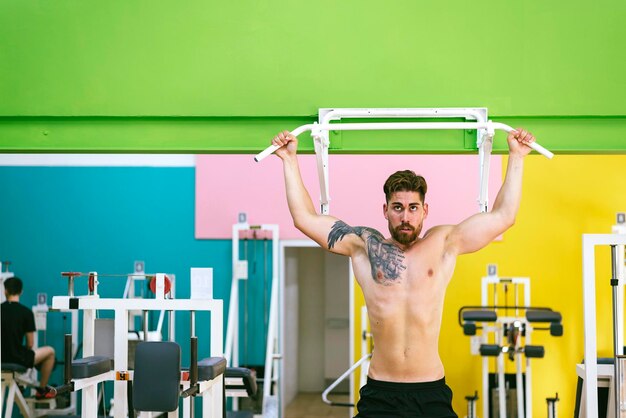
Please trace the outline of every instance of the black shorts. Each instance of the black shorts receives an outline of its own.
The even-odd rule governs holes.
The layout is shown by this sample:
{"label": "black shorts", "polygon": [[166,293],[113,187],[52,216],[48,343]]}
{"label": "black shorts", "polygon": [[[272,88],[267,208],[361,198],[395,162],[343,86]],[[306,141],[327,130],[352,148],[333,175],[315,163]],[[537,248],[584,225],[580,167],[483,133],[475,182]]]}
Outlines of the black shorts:
{"label": "black shorts", "polygon": [[355,418],[392,418],[396,417],[409,418],[425,417],[430,418],[458,418],[452,407],[452,392],[445,382],[445,378],[431,382],[405,383],[378,381],[368,377],[367,382],[360,390],[360,399],[357,404],[358,413]]}

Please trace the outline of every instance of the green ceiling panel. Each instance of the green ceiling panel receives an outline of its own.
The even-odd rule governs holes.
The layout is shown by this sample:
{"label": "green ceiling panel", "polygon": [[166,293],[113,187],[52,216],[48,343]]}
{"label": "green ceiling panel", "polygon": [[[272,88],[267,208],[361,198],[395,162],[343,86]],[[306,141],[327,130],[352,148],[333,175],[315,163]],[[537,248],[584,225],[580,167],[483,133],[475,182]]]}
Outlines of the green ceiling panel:
{"label": "green ceiling panel", "polygon": [[[443,2],[358,0],[301,2],[288,0],[209,2],[204,0],[172,1],[56,1],[20,0],[0,3],[0,152],[114,151],[119,152],[253,152],[274,130],[314,120],[319,108],[392,107],[487,107],[492,118],[520,118],[546,135],[545,142],[564,152],[622,152],[626,111],[626,24],[626,3],[622,0],[599,0],[590,8],[588,2],[529,0],[519,2],[450,0]],[[380,137],[349,133],[333,144],[337,152],[464,152],[472,143],[453,133],[429,136],[434,144],[406,133],[385,134],[385,141],[374,141]]]}

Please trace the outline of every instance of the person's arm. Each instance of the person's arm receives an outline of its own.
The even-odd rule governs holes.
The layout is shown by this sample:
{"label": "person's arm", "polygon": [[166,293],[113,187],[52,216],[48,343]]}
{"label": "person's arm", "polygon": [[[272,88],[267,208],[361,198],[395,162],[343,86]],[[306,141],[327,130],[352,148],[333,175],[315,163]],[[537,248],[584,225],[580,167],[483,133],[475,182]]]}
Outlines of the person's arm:
{"label": "person's arm", "polygon": [[283,162],[283,167],[286,193],[288,205],[295,227],[317,243],[323,248],[338,254],[351,256],[357,246],[363,246],[363,240],[359,237],[358,230],[331,216],[321,215],[316,212],[310,196],[304,185],[301,175],[297,157],[297,138],[285,131],[280,133],[273,139],[272,143],[281,147],[275,153]]}
{"label": "person's arm", "polygon": [[523,166],[524,158],[532,149],[527,145],[535,140],[533,135],[521,128],[508,134],[507,140],[509,145],[509,156],[505,178],[490,212],[475,214],[457,225],[452,227],[446,241],[446,248],[457,254],[471,253],[483,248],[513,225],[520,205],[522,184]]}
{"label": "person's arm", "polygon": [[31,350],[34,344],[34,332],[27,332],[25,335],[26,344],[25,345],[27,349]]}

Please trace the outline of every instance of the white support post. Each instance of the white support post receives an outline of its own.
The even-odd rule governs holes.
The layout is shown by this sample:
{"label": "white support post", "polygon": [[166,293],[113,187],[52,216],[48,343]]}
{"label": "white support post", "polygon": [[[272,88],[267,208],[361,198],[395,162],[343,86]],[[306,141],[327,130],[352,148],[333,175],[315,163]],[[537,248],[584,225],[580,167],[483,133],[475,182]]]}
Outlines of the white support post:
{"label": "white support post", "polygon": [[223,401],[224,375],[220,375],[211,381],[207,382],[201,382],[200,387],[202,403],[202,418],[222,418],[224,412],[222,411]]}
{"label": "white support post", "polygon": [[[279,339],[279,316],[278,312],[279,298],[278,278],[279,248],[279,226],[274,224],[268,225],[263,224],[260,229],[271,232],[272,246],[272,284],[269,304],[270,310],[269,314],[264,375],[263,396],[263,406],[272,410],[272,416],[280,416],[279,408],[281,393],[279,390],[275,395],[270,394],[275,380],[277,384],[275,388],[280,389],[282,372],[281,370],[282,356],[282,352],[278,349],[281,345]],[[263,410],[264,414],[269,411]]]}
{"label": "white support post", "polygon": [[320,200],[321,214],[325,215],[329,215],[329,203],[330,199],[329,192],[329,177],[328,173],[329,155],[329,146],[330,142],[329,137],[329,131],[316,130],[312,130],[311,134],[314,140],[314,146],[316,157],[318,175],[320,187]]}
{"label": "white support post", "polygon": [[[586,418],[598,418],[597,380],[598,376],[597,351],[596,304],[595,271],[595,247],[599,245],[615,245],[622,246],[626,245],[626,235],[620,234],[583,234],[583,298],[584,320],[584,380],[585,414]],[[623,316],[619,324],[618,330],[623,328]],[[608,410],[614,409],[613,405],[609,405]],[[624,289],[621,283],[620,290]]]}
{"label": "white support post", "polygon": [[[114,345],[114,363],[116,371],[128,371],[128,339],[123,337],[128,335],[128,310],[123,308],[115,308],[114,331],[115,338]],[[114,414],[115,418],[126,418],[128,414],[127,389],[127,381],[115,380],[114,385],[114,395],[115,403]]]}
{"label": "white support post", "polygon": [[477,133],[478,136],[477,143],[479,155],[479,192],[478,203],[480,212],[488,212],[488,189],[490,166],[490,160],[493,143],[494,130],[492,129],[479,129]]}
{"label": "white support post", "polygon": [[[483,409],[482,413],[484,417],[489,417],[489,382],[488,378],[489,372],[489,360],[487,356],[482,356],[482,401]],[[481,305],[485,306],[489,305],[488,296],[488,284],[485,284],[485,280],[483,277],[481,284]],[[489,343],[486,335],[483,332],[483,343],[487,344]],[[486,323],[482,323],[483,329],[486,327]],[[493,277],[498,278],[494,274],[487,277]],[[497,345],[497,336],[495,342]]]}
{"label": "white support post", "polygon": [[[94,355],[95,351],[95,329],[96,309],[88,309],[83,311],[83,357],[89,357]],[[98,401],[97,392],[97,385],[93,385],[86,387],[81,391],[82,409],[82,418],[97,418]]]}
{"label": "white support post", "polygon": [[[524,386],[522,376],[522,365],[523,357],[521,352],[517,352],[515,355],[516,359],[516,389],[517,411],[517,417],[531,418],[531,410],[526,409],[529,413],[528,416],[524,414],[525,405],[524,398]],[[520,345],[519,338],[515,348],[518,349]],[[526,388],[526,392],[532,391],[530,390],[533,389],[528,386]]]}
{"label": "white support post", "polygon": [[[160,300],[165,299],[165,274],[161,273],[160,273],[156,275],[155,297],[155,298]],[[147,340],[146,336],[144,338]]]}

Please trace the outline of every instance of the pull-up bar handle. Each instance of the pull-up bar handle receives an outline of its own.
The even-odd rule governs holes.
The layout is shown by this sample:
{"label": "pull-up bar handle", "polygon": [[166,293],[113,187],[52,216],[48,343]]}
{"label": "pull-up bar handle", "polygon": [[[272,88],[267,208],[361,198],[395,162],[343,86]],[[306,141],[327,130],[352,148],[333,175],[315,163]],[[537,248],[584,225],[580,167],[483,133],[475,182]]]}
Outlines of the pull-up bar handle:
{"label": "pull-up bar handle", "polygon": [[[499,129],[508,132],[514,131],[515,129],[507,125],[501,123],[485,122],[394,122],[390,123],[357,123],[335,124],[309,124],[298,127],[291,132],[292,136],[297,136],[306,131],[310,131],[321,130],[325,131],[336,130],[439,130],[474,129],[488,129],[492,130]],[[279,147],[271,145],[254,157],[255,161],[259,162],[277,150]],[[529,146],[536,151],[550,159],[555,155],[545,148],[533,141]]]}

